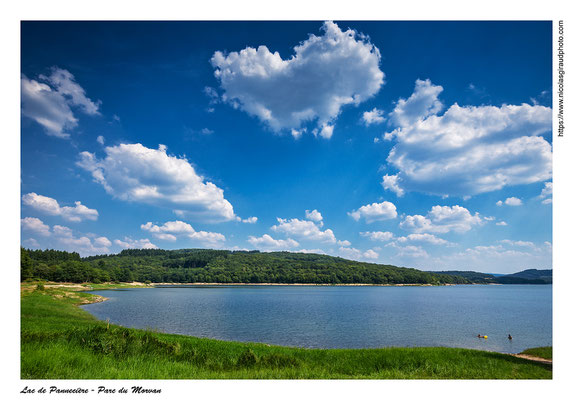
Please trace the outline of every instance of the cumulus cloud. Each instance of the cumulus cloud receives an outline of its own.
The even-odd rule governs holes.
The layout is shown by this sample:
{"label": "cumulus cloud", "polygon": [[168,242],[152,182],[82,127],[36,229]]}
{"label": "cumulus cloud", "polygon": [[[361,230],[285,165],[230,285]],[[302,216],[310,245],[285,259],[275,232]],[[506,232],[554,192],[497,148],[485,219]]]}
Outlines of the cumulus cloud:
{"label": "cumulus cloud", "polygon": [[519,240],[517,241],[506,239],[500,241],[500,243],[501,243],[513,246],[525,247],[533,249],[536,249],[536,245],[532,242],[528,241],[523,241]]}
{"label": "cumulus cloud", "polygon": [[399,182],[401,178],[397,175],[390,175],[386,174],[383,178],[383,180],[382,185],[385,190],[388,190],[394,192],[398,197],[402,197],[404,195],[404,191],[400,186]]}
{"label": "cumulus cloud", "polygon": [[500,221],[495,224],[498,226],[507,226],[508,224],[504,221]]}
{"label": "cumulus cloud", "polygon": [[353,219],[357,221],[362,218],[368,223],[397,218],[397,213],[396,208],[394,204],[385,200],[384,202],[380,203],[374,203],[362,206],[357,210],[348,213]]}
{"label": "cumulus cloud", "polygon": [[100,102],[94,102],[87,97],[83,88],[75,82],[75,78],[68,70],[53,67],[49,76],[41,75],[35,80],[22,75],[21,80],[22,115],[33,120],[42,126],[48,135],[61,138],[70,138],[69,131],[77,126],[79,120],[75,117],[72,107],[88,115],[97,115]]}
{"label": "cumulus cloud", "polygon": [[107,238],[103,236],[96,236],[91,238],[87,235],[77,236],[74,234],[73,230],[67,227],[59,225],[54,225],[53,228],[54,239],[59,243],[62,248],[68,251],[73,251],[85,255],[105,254],[110,252],[111,241]]}
{"label": "cumulus cloud", "polygon": [[289,238],[285,240],[277,239],[273,239],[269,234],[265,234],[260,237],[249,236],[248,241],[250,243],[254,246],[259,249],[270,250],[286,250],[300,246],[298,242],[294,240]]}
{"label": "cumulus cloud", "polygon": [[[294,47],[294,55],[284,60],[278,52],[271,52],[264,44],[256,48],[247,47],[239,52],[224,53],[216,50],[210,61],[215,70],[215,74],[224,93],[219,97],[224,101],[240,109],[257,118],[274,131],[289,130],[296,138],[303,131],[298,129],[309,123],[315,123],[316,128],[313,132],[327,139],[332,136],[335,121],[344,105],[352,104],[357,105],[376,94],[384,82],[384,73],[379,69],[380,51],[364,36],[351,29],[343,31],[334,22],[325,22],[322,27],[323,36],[310,35],[308,39]],[[213,91],[209,90],[207,95],[214,99]]]}
{"label": "cumulus cloud", "polygon": [[284,233],[288,235],[303,239],[323,242],[326,243],[336,243],[336,238],[332,230],[328,229],[321,231],[319,227],[315,222],[307,220],[292,219],[288,220],[287,219],[277,218],[279,224],[271,227],[271,230]]}
{"label": "cumulus cloud", "polygon": [[521,199],[514,197],[510,197],[505,200],[505,204],[511,206],[519,206],[523,204]]}
{"label": "cumulus cloud", "polygon": [[117,146],[105,147],[106,157],[100,160],[93,154],[85,151],[81,153],[77,165],[91,173],[94,181],[102,185],[108,194],[125,201],[131,201],[165,207],[181,211],[191,216],[213,222],[227,221],[236,219],[231,203],[224,198],[223,190],[196,173],[194,167],[184,158],[168,155],[165,146],[160,145],[158,149],[151,149],[139,144],[121,144]]}
{"label": "cumulus cloud", "polygon": [[436,236],[431,234],[425,233],[414,233],[406,236],[400,237],[396,239],[399,243],[412,242],[421,242],[436,245],[452,245],[452,243]]}
{"label": "cumulus cloud", "polygon": [[396,249],[396,257],[415,258],[428,258],[429,256],[427,252],[423,248],[419,246],[410,245],[402,246],[396,244],[393,242],[387,245]]}
{"label": "cumulus cloud", "polygon": [[101,135],[97,137],[96,140],[100,145],[104,145],[105,141],[105,138]]}
{"label": "cumulus cloud", "polygon": [[22,241],[22,243],[28,247],[33,248],[39,248],[40,246],[39,242],[35,239],[33,238],[29,238]]}
{"label": "cumulus cloud", "polygon": [[443,105],[438,99],[439,94],[444,90],[441,86],[434,85],[428,80],[416,80],[414,92],[408,99],[399,99],[394,110],[389,115],[393,125],[401,127],[407,127],[425,118],[430,115],[436,114],[443,109]]}
{"label": "cumulus cloud", "polygon": [[135,240],[129,237],[124,237],[124,239],[122,240],[117,239],[113,241],[113,243],[124,249],[158,249],[158,246],[150,242],[149,239],[137,239]]}
{"label": "cumulus cloud", "polygon": [[368,237],[370,240],[375,241],[388,241],[394,238],[394,234],[391,232],[386,232],[378,231],[372,232],[369,231],[365,232],[360,232],[360,235],[364,237]]}
{"label": "cumulus cloud", "polygon": [[543,204],[548,204],[552,203],[553,187],[553,186],[552,182],[545,182],[544,184],[544,188],[543,188],[539,197],[542,201]]}
{"label": "cumulus cloud", "polygon": [[141,225],[141,229],[152,233],[154,237],[161,240],[176,241],[178,237],[184,237],[199,241],[204,245],[213,246],[220,246],[226,239],[223,234],[214,232],[196,231],[190,224],[177,220],[175,221],[169,221],[160,226],[149,222]]}
{"label": "cumulus cloud", "polygon": [[40,219],[32,217],[27,217],[22,219],[21,220],[21,224],[22,230],[30,231],[37,234],[44,236],[50,236],[51,234],[49,226],[43,223]]}
{"label": "cumulus cloud", "polygon": [[386,119],[387,118],[383,117],[384,112],[381,110],[376,109],[378,108],[374,108],[370,111],[365,111],[362,116],[362,119],[363,123],[367,126],[374,125],[378,125],[385,121]]}
{"label": "cumulus cloud", "polygon": [[343,258],[358,261],[371,261],[375,260],[380,256],[377,252],[372,249],[366,250],[367,251],[362,251],[358,249],[349,247],[340,247],[338,250],[338,255]]}
{"label": "cumulus cloud", "polygon": [[305,209],[305,216],[307,220],[309,220],[313,221],[317,223],[321,226],[323,225],[323,219],[322,214],[317,210],[315,209],[311,211]]}
{"label": "cumulus cloud", "polygon": [[22,197],[23,204],[43,213],[55,216],[60,216],[66,220],[73,222],[80,222],[84,220],[97,220],[98,216],[98,211],[94,209],[90,209],[86,206],[82,205],[80,201],[76,201],[74,207],[65,206],[61,207],[56,199],[45,196],[39,195],[33,192],[27,194]]}
{"label": "cumulus cloud", "polygon": [[389,115],[390,122],[397,128],[383,136],[387,140],[395,139],[396,143],[386,161],[398,170],[397,174],[386,177],[384,188],[398,192],[402,190],[441,195],[467,196],[497,190],[507,186],[532,183],[546,180],[552,176],[552,147],[541,135],[551,130],[552,112],[550,108],[538,105],[466,106],[452,105],[442,115],[438,115],[444,105],[437,99],[443,88],[427,81],[417,80],[412,97],[398,100],[395,108]]}
{"label": "cumulus cloud", "polygon": [[245,218],[245,219],[238,217],[237,218],[238,221],[243,223],[250,224],[255,224],[258,220],[259,219],[255,216],[251,216],[253,217]]}
{"label": "cumulus cloud", "polygon": [[508,197],[510,198],[506,198],[505,201],[503,201],[499,200],[496,204],[497,206],[501,206],[504,204],[510,206],[520,206],[523,204],[521,199],[514,197]]}
{"label": "cumulus cloud", "polygon": [[409,230],[418,233],[430,232],[435,233],[447,233],[451,231],[462,233],[468,231],[474,226],[484,224],[478,213],[472,215],[466,208],[456,205],[454,206],[433,206],[426,216],[418,215],[407,215],[400,224],[400,227],[405,230]]}

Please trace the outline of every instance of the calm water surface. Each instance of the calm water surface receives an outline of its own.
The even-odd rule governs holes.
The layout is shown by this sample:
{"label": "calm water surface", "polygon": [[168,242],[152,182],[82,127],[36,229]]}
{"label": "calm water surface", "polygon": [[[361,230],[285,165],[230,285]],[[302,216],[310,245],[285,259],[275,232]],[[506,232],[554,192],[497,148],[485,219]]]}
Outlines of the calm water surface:
{"label": "calm water surface", "polygon": [[[311,348],[372,348],[393,346],[408,347],[433,346],[461,347],[515,353],[527,348],[552,345],[552,285],[460,285],[431,287],[243,286],[212,286],[145,288],[97,291],[91,292],[107,297],[109,301],[82,306],[97,318],[127,327],[148,328],[164,332],[227,340],[264,343]],[[477,333],[488,336],[487,340],[477,338]],[[512,342],[507,339],[508,332],[513,336]]]}

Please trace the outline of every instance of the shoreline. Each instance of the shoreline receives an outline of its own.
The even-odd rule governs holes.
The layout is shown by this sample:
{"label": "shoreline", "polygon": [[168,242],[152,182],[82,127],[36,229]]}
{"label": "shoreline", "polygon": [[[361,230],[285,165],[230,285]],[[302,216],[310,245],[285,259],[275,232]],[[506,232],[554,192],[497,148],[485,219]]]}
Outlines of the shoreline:
{"label": "shoreline", "polygon": [[454,286],[459,284],[409,284],[372,284],[362,283],[340,284],[309,283],[215,283],[196,282],[192,283],[152,283],[151,286],[154,287],[186,286],[380,286],[391,287],[396,286],[400,287],[405,286]]}

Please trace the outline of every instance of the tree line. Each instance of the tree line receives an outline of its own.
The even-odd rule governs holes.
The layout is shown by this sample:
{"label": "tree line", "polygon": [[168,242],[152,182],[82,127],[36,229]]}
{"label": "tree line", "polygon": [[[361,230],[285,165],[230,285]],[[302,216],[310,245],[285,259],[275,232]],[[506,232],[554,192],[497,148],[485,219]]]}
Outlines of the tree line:
{"label": "tree line", "polygon": [[128,249],[116,254],[93,256],[81,258],[79,254],[53,250],[32,250],[21,248],[21,280],[43,280],[61,282],[91,282],[95,283],[110,282],[183,283],[303,283],[330,284],[438,284],[471,283],[468,279],[459,276],[427,272],[409,268],[354,261],[325,255],[282,252],[262,253],[258,251],[237,251],[198,249],[166,250],[144,249]]}

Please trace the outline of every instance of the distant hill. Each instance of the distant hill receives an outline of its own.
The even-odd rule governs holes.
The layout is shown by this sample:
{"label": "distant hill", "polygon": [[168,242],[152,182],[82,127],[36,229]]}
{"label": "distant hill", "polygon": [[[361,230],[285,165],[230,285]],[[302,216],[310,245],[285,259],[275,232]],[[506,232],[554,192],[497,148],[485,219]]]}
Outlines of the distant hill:
{"label": "distant hill", "polygon": [[[511,280],[528,281],[532,281],[536,283],[546,283],[544,284],[552,283],[552,270],[550,269],[542,270],[532,269],[528,269],[523,271],[512,274],[504,275],[496,279],[503,281]],[[530,282],[524,282],[527,283],[532,283]]]}
{"label": "distant hill", "polygon": [[503,275],[501,274],[489,274],[472,271],[433,271],[435,273],[462,277],[474,283],[487,283],[510,284],[552,284],[552,269],[543,270],[529,269],[516,273]]}

